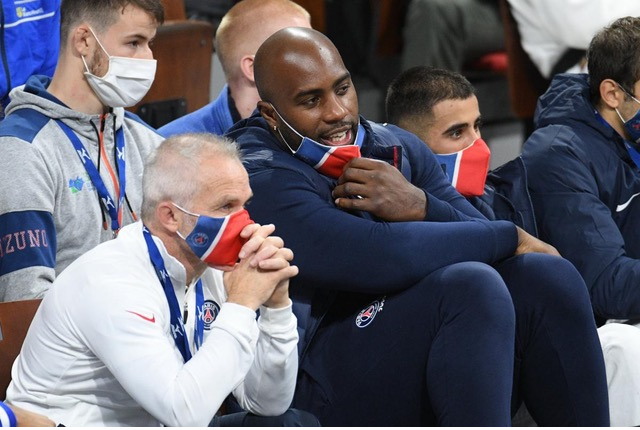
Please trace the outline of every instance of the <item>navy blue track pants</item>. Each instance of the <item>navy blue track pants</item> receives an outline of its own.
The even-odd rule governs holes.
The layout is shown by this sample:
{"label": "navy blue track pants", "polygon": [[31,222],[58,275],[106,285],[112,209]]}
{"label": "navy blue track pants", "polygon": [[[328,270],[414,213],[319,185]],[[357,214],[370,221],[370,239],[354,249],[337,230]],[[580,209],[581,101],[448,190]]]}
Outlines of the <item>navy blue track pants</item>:
{"label": "navy blue track pants", "polygon": [[300,364],[301,369],[294,403],[294,407],[314,413],[324,426],[410,426],[423,425],[464,426],[508,426],[520,401],[524,400],[533,418],[542,426],[607,426],[609,422],[605,369],[586,286],[572,264],[561,258],[540,254],[529,254],[511,258],[494,267],[478,262],[457,263],[432,273],[410,288],[384,297],[343,293],[325,317]]}

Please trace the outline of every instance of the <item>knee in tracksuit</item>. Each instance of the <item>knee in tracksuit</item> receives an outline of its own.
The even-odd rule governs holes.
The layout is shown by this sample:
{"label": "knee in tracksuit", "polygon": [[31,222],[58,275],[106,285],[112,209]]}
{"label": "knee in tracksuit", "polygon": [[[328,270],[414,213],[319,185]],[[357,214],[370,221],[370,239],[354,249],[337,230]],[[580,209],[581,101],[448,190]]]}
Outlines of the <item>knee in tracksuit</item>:
{"label": "knee in tracksuit", "polygon": [[464,262],[448,266],[431,275],[423,280],[426,284],[423,288],[433,288],[437,287],[442,289],[442,304],[444,308],[454,310],[458,312],[466,311],[471,313],[477,318],[477,322],[488,326],[493,321],[500,321],[504,324],[515,324],[515,318],[512,300],[504,282],[496,270],[487,264],[476,262]]}
{"label": "knee in tracksuit", "polygon": [[562,318],[574,318],[592,320],[593,315],[587,288],[580,274],[571,262],[561,257],[537,253],[532,253],[513,257],[499,265],[498,269],[509,287],[515,302],[526,302],[528,307],[538,307],[537,313],[544,308],[545,314],[562,316]]}

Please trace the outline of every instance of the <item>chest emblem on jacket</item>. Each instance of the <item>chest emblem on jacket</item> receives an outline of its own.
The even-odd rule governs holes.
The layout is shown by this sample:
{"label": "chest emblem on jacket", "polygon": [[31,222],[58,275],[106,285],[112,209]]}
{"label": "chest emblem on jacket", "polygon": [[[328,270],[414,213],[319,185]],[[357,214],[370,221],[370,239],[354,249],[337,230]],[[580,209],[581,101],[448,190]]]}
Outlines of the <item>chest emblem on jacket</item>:
{"label": "chest emblem on jacket", "polygon": [[382,312],[386,296],[385,296],[380,299],[373,302],[361,311],[357,316],[355,322],[356,326],[360,328],[364,328],[368,326],[379,312]]}
{"label": "chest emblem on jacket", "polygon": [[220,306],[214,301],[210,300],[206,300],[203,305],[202,310],[202,319],[204,323],[204,330],[210,330],[212,324],[217,317],[220,311]]}
{"label": "chest emblem on jacket", "polygon": [[84,180],[78,176],[76,178],[72,179],[69,180],[69,187],[74,194],[82,190],[82,189],[84,185]]}
{"label": "chest emblem on jacket", "polygon": [[76,175],[75,177],[71,177],[68,181],[68,187],[72,194],[76,194],[84,190],[93,191],[94,187],[88,176],[84,175]]}

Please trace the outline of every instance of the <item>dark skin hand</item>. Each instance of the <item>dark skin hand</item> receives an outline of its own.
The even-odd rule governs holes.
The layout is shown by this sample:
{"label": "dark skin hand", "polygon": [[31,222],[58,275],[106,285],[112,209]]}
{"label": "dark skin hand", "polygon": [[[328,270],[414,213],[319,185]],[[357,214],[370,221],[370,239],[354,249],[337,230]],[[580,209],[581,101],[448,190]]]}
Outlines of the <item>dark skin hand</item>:
{"label": "dark skin hand", "polygon": [[[333,196],[338,207],[347,210],[357,210],[366,211],[385,221],[419,221],[424,220],[426,213],[426,197],[423,191],[409,183],[396,168],[383,161],[365,158],[356,158],[349,162],[338,180],[338,184],[333,191]],[[517,226],[518,238],[518,244],[514,255],[537,252],[560,256],[555,247],[534,237]]]}
{"label": "dark skin hand", "polygon": [[348,163],[338,181],[338,185],[333,189],[333,196],[338,207],[347,210],[356,210],[365,211],[385,221],[423,221],[426,216],[427,204],[425,192],[410,183],[397,168],[383,161],[366,158],[355,158]]}

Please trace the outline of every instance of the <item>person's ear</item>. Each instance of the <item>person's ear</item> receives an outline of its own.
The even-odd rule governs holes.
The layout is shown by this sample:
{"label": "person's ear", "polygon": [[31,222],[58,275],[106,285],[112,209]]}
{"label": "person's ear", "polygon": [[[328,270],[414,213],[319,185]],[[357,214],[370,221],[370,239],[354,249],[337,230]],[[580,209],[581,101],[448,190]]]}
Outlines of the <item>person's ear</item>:
{"label": "person's ear", "polygon": [[88,41],[93,36],[89,28],[86,24],[82,24],[76,28],[73,32],[71,36],[72,40],[72,45],[75,49],[78,54],[82,56],[88,56],[91,50],[92,42]]}
{"label": "person's ear", "polygon": [[255,55],[244,55],[240,61],[240,68],[242,72],[246,79],[255,84],[254,75],[254,61]]}
{"label": "person's ear", "polygon": [[174,233],[178,230],[179,219],[180,215],[179,216],[178,211],[172,203],[168,201],[164,201],[157,205],[155,213],[156,215],[156,220],[159,226],[160,226],[165,230]]}
{"label": "person's ear", "polygon": [[277,129],[278,123],[276,114],[275,110],[271,104],[267,102],[260,100],[257,104],[257,108],[261,115],[267,122],[270,128],[275,131]]}
{"label": "person's ear", "polygon": [[617,109],[625,99],[626,95],[620,87],[614,80],[610,79],[604,79],[600,84],[600,96],[602,103],[612,109]]}

